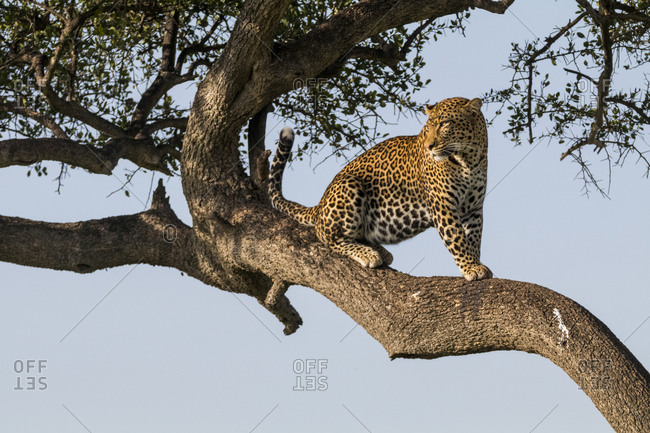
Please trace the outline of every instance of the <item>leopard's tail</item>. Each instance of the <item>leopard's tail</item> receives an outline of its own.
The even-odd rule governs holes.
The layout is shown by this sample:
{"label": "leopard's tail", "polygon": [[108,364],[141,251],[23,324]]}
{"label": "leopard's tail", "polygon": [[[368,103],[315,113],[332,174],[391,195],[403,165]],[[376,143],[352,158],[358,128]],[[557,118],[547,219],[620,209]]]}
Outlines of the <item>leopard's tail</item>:
{"label": "leopard's tail", "polygon": [[303,224],[314,225],[315,211],[315,207],[307,207],[284,198],[282,191],[282,180],[285,167],[291,153],[295,135],[291,128],[286,127],[281,130],[277,150],[269,173],[268,192],[270,198],[273,206],[277,209],[293,218]]}

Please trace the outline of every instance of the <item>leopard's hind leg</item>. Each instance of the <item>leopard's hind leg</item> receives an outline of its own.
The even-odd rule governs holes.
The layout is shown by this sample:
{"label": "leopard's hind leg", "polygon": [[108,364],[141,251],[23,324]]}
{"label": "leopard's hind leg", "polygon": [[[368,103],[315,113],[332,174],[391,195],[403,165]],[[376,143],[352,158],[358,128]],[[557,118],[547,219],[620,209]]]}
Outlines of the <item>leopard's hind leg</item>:
{"label": "leopard's hind leg", "polygon": [[381,254],[375,249],[371,247],[355,241],[338,240],[333,242],[328,243],[330,249],[345,255],[355,260],[364,267],[372,268],[376,268],[384,264]]}
{"label": "leopard's hind leg", "polygon": [[364,218],[366,218],[366,197],[361,180],[353,176],[337,176],[326,192],[318,207],[318,216],[315,222],[317,235],[321,241],[327,244],[332,250],[348,256],[358,262],[364,267],[375,268],[387,262],[392,262],[392,255],[381,246],[370,246],[365,243],[364,234]]}

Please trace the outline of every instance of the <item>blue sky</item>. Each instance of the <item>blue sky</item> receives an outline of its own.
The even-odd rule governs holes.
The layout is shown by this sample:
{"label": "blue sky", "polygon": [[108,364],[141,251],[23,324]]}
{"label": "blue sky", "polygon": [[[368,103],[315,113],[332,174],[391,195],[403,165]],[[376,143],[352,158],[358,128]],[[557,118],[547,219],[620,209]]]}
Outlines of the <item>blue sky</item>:
{"label": "blue sky", "polygon": [[[243,432],[465,432],[611,432],[611,428],[576,384],[546,358],[512,351],[430,360],[389,360],[381,346],[329,301],[309,288],[292,287],[287,294],[306,322],[295,335],[284,337],[281,325],[253,299],[212,288],[172,270],[145,266],[128,266],[84,275],[0,264],[0,430],[15,432],[137,432],[146,431]],[[489,167],[482,259],[498,277],[541,283],[577,301],[606,323],[647,368],[650,364],[650,302],[647,272],[650,244],[647,217],[650,213],[649,184],[633,161],[614,172],[609,200],[596,195],[583,197],[576,165],[558,160],[563,147],[548,142],[515,148],[501,134],[505,120],[500,118],[490,130]],[[507,84],[511,73],[504,70],[511,42],[542,36],[571,17],[570,4],[548,3],[542,9],[531,2],[517,2],[504,17],[476,11],[463,38],[454,34],[426,48],[427,68],[423,76],[433,80],[419,96],[422,104],[453,96],[474,97]],[[110,193],[119,188],[128,164],[122,164],[111,177],[74,172],[59,196],[52,176],[27,178],[25,167],[0,169],[0,214],[50,221],[73,221],[139,212],[148,200],[151,175],[138,176],[132,189],[136,197]],[[431,230],[390,249],[395,257],[394,268],[417,275],[460,275],[436,233]],[[294,164],[285,175],[285,196],[307,205],[314,204],[345,161],[332,158],[313,171],[306,160]],[[164,179],[174,209],[186,223],[190,221],[178,178]],[[391,135],[417,134],[425,117],[383,127]],[[46,378],[46,390],[15,390],[31,376]],[[268,145],[271,149],[284,122],[270,119]],[[17,371],[29,360],[46,360],[44,371]],[[295,367],[310,365],[313,359],[324,368],[304,372]],[[320,381],[321,390],[303,390],[312,378]]]}

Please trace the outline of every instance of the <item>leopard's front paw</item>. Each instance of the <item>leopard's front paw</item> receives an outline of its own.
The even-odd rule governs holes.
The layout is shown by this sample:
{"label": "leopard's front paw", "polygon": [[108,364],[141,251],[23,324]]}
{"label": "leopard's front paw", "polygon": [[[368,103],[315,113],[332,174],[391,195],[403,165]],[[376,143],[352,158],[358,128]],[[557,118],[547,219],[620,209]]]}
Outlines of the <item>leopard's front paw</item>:
{"label": "leopard's front paw", "polygon": [[380,245],[378,245],[374,247],[378,252],[384,265],[386,266],[390,266],[392,264],[393,260],[393,256],[387,249]]}
{"label": "leopard's front paw", "polygon": [[466,280],[471,281],[480,280],[490,278],[492,277],[492,273],[489,268],[481,264],[476,265],[470,265],[461,271],[463,276]]}
{"label": "leopard's front paw", "polygon": [[382,265],[383,261],[379,253],[373,249],[366,247],[367,248],[360,251],[356,251],[350,254],[350,257],[354,259],[364,267],[371,268],[376,268]]}

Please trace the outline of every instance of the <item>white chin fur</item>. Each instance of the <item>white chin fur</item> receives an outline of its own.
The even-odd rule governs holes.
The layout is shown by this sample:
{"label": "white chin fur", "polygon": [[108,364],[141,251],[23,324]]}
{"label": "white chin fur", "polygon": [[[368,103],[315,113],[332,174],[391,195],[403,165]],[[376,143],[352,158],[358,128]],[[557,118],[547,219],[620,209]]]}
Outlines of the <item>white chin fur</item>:
{"label": "white chin fur", "polygon": [[447,158],[448,160],[448,156],[433,155],[434,160],[437,162],[441,162],[446,160]]}

